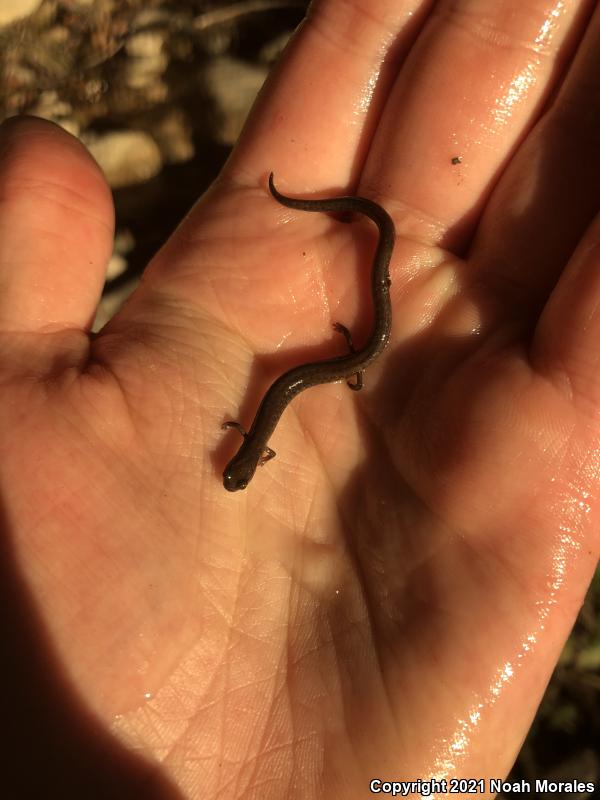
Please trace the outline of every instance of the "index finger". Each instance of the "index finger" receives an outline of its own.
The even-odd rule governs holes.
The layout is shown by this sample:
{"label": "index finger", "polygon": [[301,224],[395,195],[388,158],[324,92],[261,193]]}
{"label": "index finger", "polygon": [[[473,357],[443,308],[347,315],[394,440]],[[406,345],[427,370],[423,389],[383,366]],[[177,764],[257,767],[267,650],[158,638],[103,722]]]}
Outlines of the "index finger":
{"label": "index finger", "polygon": [[382,110],[400,65],[431,8],[432,0],[382,0],[347,3],[336,0],[324,0],[312,4],[305,19],[286,48],[279,63],[271,73],[226,167],[226,172],[241,182],[263,177],[271,171],[285,176],[285,182],[299,193],[305,188],[346,186],[359,175]]}

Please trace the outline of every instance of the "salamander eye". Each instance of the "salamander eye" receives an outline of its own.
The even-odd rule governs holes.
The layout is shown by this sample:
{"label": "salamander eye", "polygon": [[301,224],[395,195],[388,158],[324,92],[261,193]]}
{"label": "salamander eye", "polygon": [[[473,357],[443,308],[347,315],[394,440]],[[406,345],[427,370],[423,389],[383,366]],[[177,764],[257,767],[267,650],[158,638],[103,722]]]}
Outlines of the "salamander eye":
{"label": "salamander eye", "polygon": [[223,484],[225,489],[231,492],[245,489],[248,485],[249,481],[246,477],[239,477],[233,469],[227,468],[223,474]]}
{"label": "salamander eye", "polygon": [[236,484],[235,478],[231,470],[226,469],[223,474],[223,482],[224,488],[230,491],[235,491],[237,487]]}

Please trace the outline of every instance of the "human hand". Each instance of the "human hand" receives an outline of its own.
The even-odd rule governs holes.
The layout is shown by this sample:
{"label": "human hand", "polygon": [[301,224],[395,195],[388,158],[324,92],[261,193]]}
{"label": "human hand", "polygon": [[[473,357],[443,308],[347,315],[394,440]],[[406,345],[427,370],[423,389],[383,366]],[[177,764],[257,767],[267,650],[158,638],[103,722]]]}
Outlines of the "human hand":
{"label": "human hand", "polygon": [[[426,7],[389,2],[317,5],[274,73],[221,177],[152,262],[132,299],[96,338],[88,335],[112,242],[112,204],[103,178],[78,142],[41,120],[10,121],[1,132],[0,339],[4,409],[2,417],[2,497],[12,580],[3,583],[30,617],[25,659],[15,656],[14,676],[47,697],[45,718],[57,726],[56,701],[85,759],[113,777],[125,797],[365,797],[371,778],[500,777],[510,768],[593,572],[598,557],[598,297],[598,194],[597,111],[599,14],[587,25],[588,3],[562,3],[542,9],[532,0],[513,5]],[[289,406],[270,444],[278,453],[240,494],[225,493],[220,473],[239,442],[219,428],[228,417],[248,424],[269,381],[291,365],[342,351],[330,323],[347,323],[360,343],[370,327],[366,302],[373,234],[369,227],[282,209],[265,190],[271,169],[282,192],[303,198],[356,192],[380,201],[395,218],[399,238],[392,263],[393,334],[389,349],[367,373],[360,396],[340,384],[311,389]],[[153,778],[123,755],[133,752],[160,766]],[[31,668],[42,647],[53,681]],[[26,689],[14,702],[14,716],[24,715]],[[41,725],[40,752],[49,750]],[[544,105],[565,80],[543,117]]]}

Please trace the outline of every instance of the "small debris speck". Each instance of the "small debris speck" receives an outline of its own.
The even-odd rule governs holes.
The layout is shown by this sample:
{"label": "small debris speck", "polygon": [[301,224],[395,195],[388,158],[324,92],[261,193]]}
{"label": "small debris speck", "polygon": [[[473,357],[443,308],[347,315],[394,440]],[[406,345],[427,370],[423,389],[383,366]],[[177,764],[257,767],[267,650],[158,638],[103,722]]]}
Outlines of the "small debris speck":
{"label": "small debris speck", "polygon": [[451,163],[454,165],[456,165],[462,163],[462,157],[460,156],[455,156],[451,159]]}

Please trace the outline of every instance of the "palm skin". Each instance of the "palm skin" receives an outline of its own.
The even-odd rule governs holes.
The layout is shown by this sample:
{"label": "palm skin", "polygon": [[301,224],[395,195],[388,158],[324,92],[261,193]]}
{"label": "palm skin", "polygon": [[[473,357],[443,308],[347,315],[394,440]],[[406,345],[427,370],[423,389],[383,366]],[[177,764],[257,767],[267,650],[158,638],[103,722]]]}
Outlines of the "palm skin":
{"label": "palm skin", "polygon": [[[269,85],[221,177],[152,262],[133,298],[96,338],[87,334],[110,246],[112,207],[102,176],[79,144],[47,123],[31,120],[10,123],[2,130],[0,256],[4,288],[0,309],[3,398],[1,474],[6,536],[19,589],[38,618],[51,661],[65,678],[45,690],[70,697],[68,716],[91,718],[89,738],[108,736],[115,749],[98,757],[98,771],[132,751],[157,768],[150,779],[158,797],[365,797],[371,778],[502,777],[511,766],[594,570],[598,552],[599,387],[596,379],[598,223],[587,228],[597,204],[598,157],[587,151],[580,177],[584,184],[566,212],[556,198],[576,166],[558,158],[562,140],[551,112],[533,131],[534,113],[557,79],[555,74],[522,91],[524,119],[516,118],[500,155],[467,171],[469,147],[461,165],[452,165],[447,151],[432,164],[411,156],[440,146],[408,134],[421,124],[411,99],[402,124],[393,100],[404,91],[393,62],[377,66],[380,87],[366,109],[360,143],[339,132],[336,152],[308,183],[286,129],[325,147],[327,104],[313,94],[329,52],[315,42],[328,17],[316,9]],[[365,389],[357,396],[341,384],[316,388],[295,399],[270,442],[277,453],[243,493],[225,493],[220,473],[239,442],[219,426],[233,417],[247,426],[270,379],[293,364],[344,351],[331,322],[347,323],[360,344],[370,325],[364,300],[375,233],[367,226],[283,209],[267,194],[266,177],[272,168],[281,191],[300,197],[345,194],[349,183],[384,204],[397,221],[399,237],[392,263],[393,336],[389,349],[365,375]],[[532,191],[531,155],[543,151],[552,166],[543,190]],[[586,15],[574,7],[555,37],[583,37]],[[450,48],[452,37],[421,8],[419,24]],[[426,75],[435,61],[419,36],[410,50]],[[595,20],[578,50],[585,69],[598,24]],[[311,101],[324,107],[315,134],[307,132]],[[452,113],[453,101],[436,88],[439,118]],[[406,194],[419,164],[426,175],[411,197]],[[454,82],[473,79],[474,64],[466,63]],[[578,131],[576,88],[566,87]],[[556,52],[555,69],[567,71],[567,54]],[[301,77],[311,94],[295,100]],[[419,85],[422,95],[431,90],[431,76]],[[126,786],[128,765],[117,779]]]}

